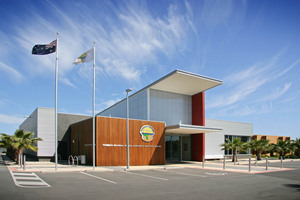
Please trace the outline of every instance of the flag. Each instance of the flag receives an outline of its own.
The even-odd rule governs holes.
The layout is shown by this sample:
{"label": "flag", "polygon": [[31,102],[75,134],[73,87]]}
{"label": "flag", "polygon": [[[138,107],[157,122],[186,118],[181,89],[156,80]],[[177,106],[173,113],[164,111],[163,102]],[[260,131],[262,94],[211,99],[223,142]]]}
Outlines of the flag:
{"label": "flag", "polygon": [[84,53],[77,58],[73,64],[77,65],[78,64],[86,62],[88,62],[94,59],[94,48],[93,48],[88,51]]}
{"label": "flag", "polygon": [[45,55],[50,54],[56,51],[57,44],[57,40],[55,40],[49,44],[42,45],[40,44],[34,46],[32,50],[32,54],[37,55]]}

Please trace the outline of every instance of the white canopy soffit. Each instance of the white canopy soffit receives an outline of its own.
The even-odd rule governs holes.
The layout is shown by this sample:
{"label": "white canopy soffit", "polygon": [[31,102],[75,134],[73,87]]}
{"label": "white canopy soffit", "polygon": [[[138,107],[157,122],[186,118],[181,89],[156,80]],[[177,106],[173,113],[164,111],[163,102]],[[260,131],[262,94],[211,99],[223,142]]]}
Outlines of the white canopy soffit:
{"label": "white canopy soffit", "polygon": [[179,124],[175,125],[167,126],[165,129],[165,133],[169,134],[184,135],[194,134],[205,133],[218,132],[224,130],[221,128],[208,127],[202,126],[190,125],[182,124]]}
{"label": "white canopy soffit", "polygon": [[194,95],[217,86],[222,84],[222,81],[192,73],[179,70],[176,70],[158,80],[149,86],[149,88],[164,91],[181,94],[190,95]]}

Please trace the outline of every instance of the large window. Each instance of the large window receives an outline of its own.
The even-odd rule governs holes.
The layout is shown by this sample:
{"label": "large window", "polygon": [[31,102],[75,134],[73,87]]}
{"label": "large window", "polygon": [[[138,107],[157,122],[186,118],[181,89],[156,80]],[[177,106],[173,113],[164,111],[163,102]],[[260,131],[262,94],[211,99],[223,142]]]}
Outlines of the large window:
{"label": "large window", "polygon": [[175,160],[179,161],[180,159],[181,142],[180,137],[178,136],[166,136],[166,160]]}
{"label": "large window", "polygon": [[[250,137],[248,136],[237,136],[229,135],[225,135],[225,141],[223,142],[227,142],[226,139],[229,139],[231,141],[235,138],[240,138],[242,142],[246,142],[250,141]],[[241,154],[250,154],[250,149],[246,149],[248,150],[240,150],[236,153]],[[232,154],[232,149],[228,150],[225,150],[225,155],[232,155],[233,153]]]}

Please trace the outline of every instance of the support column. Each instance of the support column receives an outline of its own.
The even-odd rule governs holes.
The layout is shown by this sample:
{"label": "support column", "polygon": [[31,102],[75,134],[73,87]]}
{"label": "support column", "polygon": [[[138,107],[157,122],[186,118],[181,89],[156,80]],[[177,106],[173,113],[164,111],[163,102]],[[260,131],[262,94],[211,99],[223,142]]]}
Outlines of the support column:
{"label": "support column", "polygon": [[[205,94],[206,93],[202,92],[192,96],[192,125],[205,126]],[[205,133],[200,133],[198,134],[193,134],[192,137],[192,160],[197,161],[203,161],[203,156],[205,156]]]}

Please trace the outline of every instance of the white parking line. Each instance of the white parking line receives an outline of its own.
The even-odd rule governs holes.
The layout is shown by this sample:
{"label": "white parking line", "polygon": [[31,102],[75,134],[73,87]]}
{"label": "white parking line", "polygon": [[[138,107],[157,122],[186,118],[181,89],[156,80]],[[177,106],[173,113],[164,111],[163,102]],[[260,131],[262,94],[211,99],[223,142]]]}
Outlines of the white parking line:
{"label": "white parking line", "polygon": [[107,179],[106,179],[96,176],[89,174],[85,172],[79,172],[81,173],[88,176],[98,179],[111,183],[116,184],[118,183]]}
{"label": "white parking line", "polygon": [[34,173],[30,172],[18,173],[20,172],[14,172],[10,171],[10,173],[14,182],[16,186],[26,188],[38,188],[51,187],[49,184],[44,181],[38,176]]}
{"label": "white parking line", "polygon": [[137,175],[146,177],[156,179],[167,181],[168,179],[158,177],[146,175],[132,172],[124,171],[124,173],[127,173]]}
{"label": "white parking line", "polygon": [[177,174],[184,175],[192,176],[199,177],[206,177],[208,176],[193,174],[178,172],[177,172],[162,170],[155,170],[158,171],[164,172]]}
{"label": "white parking line", "polygon": [[217,176],[221,176],[222,175],[223,176],[228,174],[226,173],[208,173],[208,172],[205,174]]}

